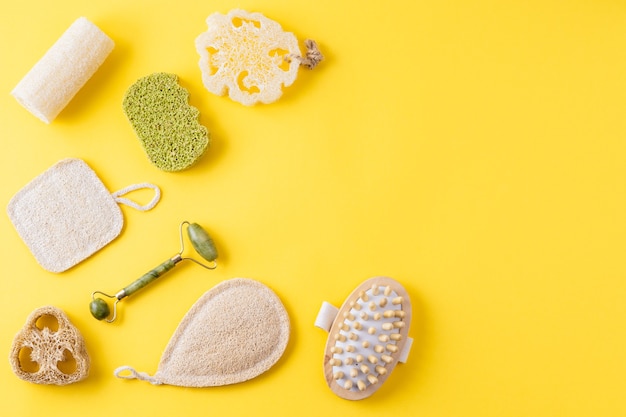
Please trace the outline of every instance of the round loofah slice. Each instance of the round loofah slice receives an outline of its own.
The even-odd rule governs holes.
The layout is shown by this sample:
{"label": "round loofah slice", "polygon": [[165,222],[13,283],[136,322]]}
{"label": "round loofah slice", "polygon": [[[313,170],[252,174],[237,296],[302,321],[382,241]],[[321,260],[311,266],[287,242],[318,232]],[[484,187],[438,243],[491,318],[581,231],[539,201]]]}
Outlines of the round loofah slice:
{"label": "round loofah slice", "polygon": [[221,283],[205,293],[191,308],[180,323],[163,354],[155,375],[151,376],[128,367],[117,368],[115,375],[121,378],[146,380],[156,385],[165,384],[189,387],[199,387],[218,386],[242,382],[253,378],[270,369],[281,357],[285,349],[289,338],[290,324],[286,310],[277,295],[265,285],[255,280],[236,278]]}
{"label": "round loofah slice", "polygon": [[195,43],[200,58],[199,65],[202,72],[202,79],[207,90],[217,95],[228,94],[231,99],[248,106],[258,103],[272,103],[282,96],[282,87],[290,86],[296,79],[300,61],[291,57],[301,55],[297,39],[293,33],[284,31],[279,24],[260,13],[253,13],[242,10],[232,10],[226,15],[215,13],[207,17],[208,30],[197,37]]}
{"label": "round loofah slice", "polygon": [[161,73],[155,73],[140,79],[131,86],[126,93],[123,100],[123,109],[142,145],[150,161],[158,168],[165,171],[179,171],[190,167],[203,155],[209,144],[209,134],[207,129],[198,122],[199,110],[188,104],[189,92],[177,83],[178,78],[175,74]]}
{"label": "round loofah slice", "polygon": [[45,306],[34,311],[28,318],[25,325],[14,339],[9,358],[13,372],[21,379],[32,383],[43,384],[65,385],[80,381],[86,378],[89,372],[90,359],[87,353],[84,340],[80,332],[72,324],[64,312],[54,306]]}

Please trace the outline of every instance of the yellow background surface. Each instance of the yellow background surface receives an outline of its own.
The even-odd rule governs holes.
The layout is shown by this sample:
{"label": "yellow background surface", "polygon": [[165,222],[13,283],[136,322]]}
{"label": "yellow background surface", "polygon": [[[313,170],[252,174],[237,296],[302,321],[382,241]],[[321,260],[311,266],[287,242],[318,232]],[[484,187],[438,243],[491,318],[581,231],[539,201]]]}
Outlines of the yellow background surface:
{"label": "yellow background surface", "polygon": [[[0,13],[0,133],[2,138],[0,202],[4,207],[17,191],[63,157],[85,159],[112,192],[146,180],[162,187],[162,201],[146,213],[122,206],[126,226],[119,237],[92,257],[62,274],[42,270],[5,215],[0,216],[0,353],[7,359],[13,338],[33,310],[46,304],[62,308],[84,335],[92,362],[89,379],[67,387],[33,385],[15,377],[6,359],[0,361],[1,414],[5,416],[217,415],[352,416],[625,416],[626,277],[626,3],[617,0],[439,1],[251,1],[10,1]],[[234,277],[253,278],[271,287],[284,302],[292,323],[290,342],[283,357],[270,371],[251,381],[231,386],[195,389],[119,380],[112,373],[121,364],[154,374],[163,351],[183,315],[202,294],[216,284]],[[377,275],[392,276],[404,285],[413,301],[413,351],[372,398],[357,402],[341,400],[327,388],[321,368],[326,334],[312,325],[322,300],[339,305],[360,282]],[[206,29],[206,16],[236,8],[262,12],[299,38],[315,38],[327,59],[314,71],[300,69],[297,80],[275,104],[247,107],[207,92],[202,83],[193,39]],[[159,71],[176,73],[213,136],[210,149],[197,165],[181,173],[164,173],[150,164],[120,107],[125,90],[138,78]],[[111,56],[52,124],[45,125],[16,103],[9,92],[78,16],[86,16],[117,42]],[[112,325],[93,320],[87,308],[92,290],[115,292],[178,251],[178,224],[185,219],[200,223],[210,231],[220,251],[219,268],[210,272],[188,262],[121,304],[121,321]],[[147,201],[149,195],[138,192],[132,198]]]}

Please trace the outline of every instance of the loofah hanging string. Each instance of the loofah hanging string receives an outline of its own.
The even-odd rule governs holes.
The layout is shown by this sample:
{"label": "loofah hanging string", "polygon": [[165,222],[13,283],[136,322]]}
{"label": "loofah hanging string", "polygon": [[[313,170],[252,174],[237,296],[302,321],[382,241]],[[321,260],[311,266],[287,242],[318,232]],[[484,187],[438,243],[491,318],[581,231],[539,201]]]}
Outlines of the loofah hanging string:
{"label": "loofah hanging string", "polygon": [[289,62],[293,59],[299,60],[301,66],[311,70],[315,68],[324,58],[315,40],[310,39],[306,39],[305,42],[306,52],[304,56],[294,54],[290,54],[285,57],[285,61]]}
{"label": "loofah hanging string", "polygon": [[114,372],[115,376],[121,379],[126,379],[131,380],[135,379],[149,382],[154,385],[160,385],[164,383],[144,372],[140,372],[129,366],[122,366],[117,368]]}
{"label": "loofah hanging string", "polygon": [[[146,211],[154,208],[160,199],[161,193],[159,187],[153,184],[149,183],[141,183],[139,184],[134,184],[124,188],[111,194],[115,201],[118,203],[126,205],[140,211]],[[154,191],[154,195],[151,201],[144,205],[141,205],[129,199],[122,196],[139,189],[151,189]]]}

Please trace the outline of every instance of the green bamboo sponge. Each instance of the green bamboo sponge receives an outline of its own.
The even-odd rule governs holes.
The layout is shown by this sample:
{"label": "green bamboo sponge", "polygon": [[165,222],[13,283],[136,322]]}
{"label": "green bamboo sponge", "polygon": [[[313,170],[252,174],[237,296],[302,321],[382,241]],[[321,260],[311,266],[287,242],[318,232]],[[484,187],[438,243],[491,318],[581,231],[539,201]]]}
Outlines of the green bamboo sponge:
{"label": "green bamboo sponge", "polygon": [[203,155],[209,144],[209,134],[207,129],[198,122],[199,110],[188,103],[189,92],[178,84],[178,78],[175,74],[163,73],[155,73],[137,80],[127,91],[123,100],[123,109],[142,145],[150,161],[158,168],[165,171],[178,171],[183,170],[191,166]]}

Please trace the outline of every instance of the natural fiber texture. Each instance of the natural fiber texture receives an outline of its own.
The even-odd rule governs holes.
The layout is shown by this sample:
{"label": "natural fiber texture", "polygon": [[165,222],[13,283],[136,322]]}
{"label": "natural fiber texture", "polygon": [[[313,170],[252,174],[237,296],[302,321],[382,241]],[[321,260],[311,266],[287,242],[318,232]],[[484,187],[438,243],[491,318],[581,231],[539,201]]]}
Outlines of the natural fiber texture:
{"label": "natural fiber texture", "polygon": [[154,384],[166,384],[190,387],[218,386],[242,382],[253,378],[266,371],[277,362],[285,350],[289,337],[290,324],[288,315],[278,296],[266,286],[256,281],[248,279],[236,278],[219,284],[204,294],[192,307],[179,325],[165,350],[155,375],[151,376],[128,367],[122,367],[116,370],[116,375],[121,378],[146,380]]}
{"label": "natural fiber texture", "polygon": [[207,17],[208,30],[197,37],[195,43],[200,59],[199,64],[204,85],[212,93],[218,95],[228,94],[231,99],[245,105],[275,102],[282,94],[282,86],[288,87],[295,81],[299,65],[299,60],[284,60],[289,56],[301,56],[297,39],[291,32],[285,32],[279,24],[259,13],[252,13],[242,10],[232,10],[226,15],[215,13]]}
{"label": "natural fiber texture", "polygon": [[207,128],[201,125],[198,120],[199,110],[188,104],[189,92],[177,84],[177,75],[164,73],[155,73],[138,80],[129,88],[123,100],[123,109],[142,145],[150,161],[157,167],[165,171],[179,171],[190,167],[203,155],[209,144],[209,136]]}
{"label": "natural fiber texture", "polygon": [[[13,371],[20,379],[39,384],[46,384],[65,385],[80,381],[86,378],[89,372],[90,359],[86,349],[84,340],[80,332],[71,322],[63,311],[53,306],[45,306],[34,311],[28,318],[25,325],[16,336],[13,341],[9,359]],[[51,329],[47,327],[40,328],[37,323],[39,319],[46,316],[53,317],[56,321],[57,329]],[[23,348],[30,352],[29,358],[24,358]],[[67,369],[58,367],[64,362],[69,363]],[[36,363],[26,365],[25,361]]]}
{"label": "natural fiber texture", "polygon": [[[120,194],[112,195],[95,173],[85,162],[79,159],[66,159],[59,162],[34,179],[19,191],[9,202],[7,212],[18,233],[42,267],[51,272],[62,272],[77,264],[105,246],[120,234],[123,224],[123,215],[117,203],[125,203]],[[149,209],[157,202],[160,195],[156,186],[150,184],[142,186],[156,188],[156,197],[145,207],[137,207],[141,209]]]}
{"label": "natural fiber texture", "polygon": [[85,18],[77,19],[13,89],[12,94],[27,110],[46,123],[50,123],[71,100],[102,64],[114,47],[114,42],[96,26]]}
{"label": "natural fiber texture", "polygon": [[307,39],[305,42],[305,46],[307,50],[305,56],[301,56],[294,54],[292,54],[286,57],[287,60],[295,59],[299,61],[301,66],[311,70],[315,68],[324,58],[324,57],[315,41],[311,39]]}

